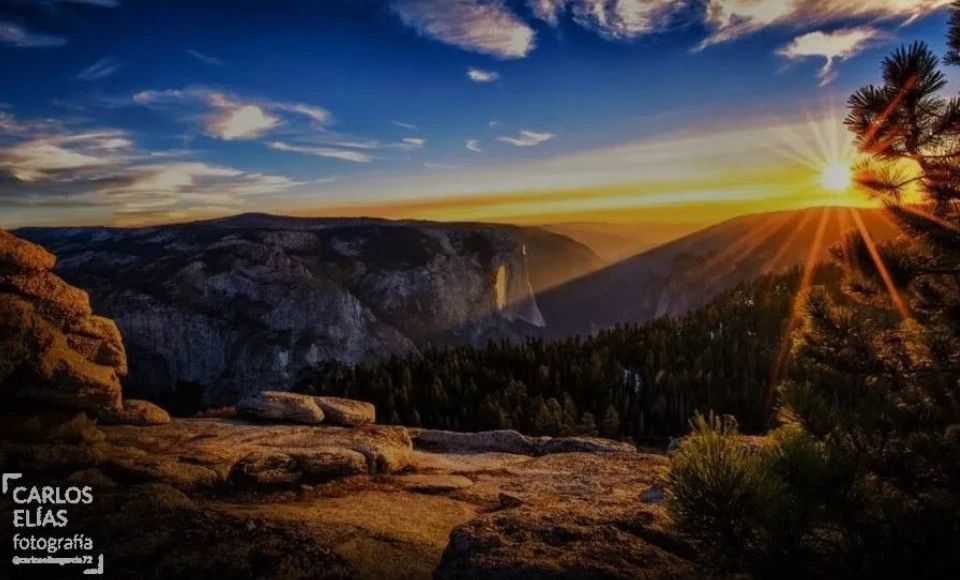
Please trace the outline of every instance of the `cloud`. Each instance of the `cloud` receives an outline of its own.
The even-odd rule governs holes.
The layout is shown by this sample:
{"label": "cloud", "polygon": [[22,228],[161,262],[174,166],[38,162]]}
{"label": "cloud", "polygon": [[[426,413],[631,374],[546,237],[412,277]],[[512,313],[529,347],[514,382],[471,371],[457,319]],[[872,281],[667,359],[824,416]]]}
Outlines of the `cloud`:
{"label": "cloud", "polygon": [[906,23],[951,5],[952,0],[812,0],[805,1],[763,0],[708,0],[706,8],[706,23],[714,29],[713,33],[701,43],[700,49],[772,26],[815,26],[833,22],[860,19],[901,20]]}
{"label": "cloud", "polygon": [[527,0],[528,8],[535,17],[553,26],[558,25],[561,14],[568,13],[577,24],[606,38],[616,40],[630,40],[643,35],[661,31],[679,14],[686,10],[691,4],[691,0]]}
{"label": "cloud", "polygon": [[329,111],[320,107],[298,103],[272,103],[271,107],[277,110],[300,114],[305,116],[322,125],[329,123],[332,117]]}
{"label": "cloud", "polygon": [[422,148],[426,143],[426,139],[420,138],[407,137],[402,139],[402,143],[411,147],[412,148]]}
{"label": "cloud", "polygon": [[393,10],[405,24],[424,36],[470,51],[505,59],[524,58],[535,47],[535,31],[507,8],[504,0],[395,0],[392,5]]}
{"label": "cloud", "polygon": [[527,5],[532,14],[538,19],[554,26],[559,23],[559,16],[565,9],[568,0],[527,0]]}
{"label": "cloud", "polygon": [[398,127],[413,130],[419,130],[418,126],[413,124],[399,121],[393,119],[390,123]]}
{"label": "cloud", "polygon": [[139,150],[125,132],[111,129],[73,130],[61,125],[58,133],[44,134],[55,127],[46,123],[19,120],[6,112],[0,118],[2,126],[15,125],[18,131],[13,143],[0,149],[0,208],[40,207],[66,209],[91,206],[107,208],[117,214],[141,214],[162,217],[174,209],[189,210],[199,207],[235,208],[244,205],[247,197],[282,193],[304,184],[279,175],[270,175],[192,160],[158,161],[169,154]]}
{"label": "cloud", "polygon": [[105,165],[107,160],[66,148],[61,143],[54,140],[36,140],[20,144],[3,151],[3,159],[0,163],[0,167],[8,170],[11,175],[22,182],[33,182],[46,179],[53,180],[60,174],[74,170],[93,168]]}
{"label": "cloud", "polygon": [[483,151],[479,144],[479,141],[475,139],[467,139],[465,145],[468,150],[478,153],[483,153]]}
{"label": "cloud", "polygon": [[828,84],[836,77],[833,68],[835,61],[849,59],[863,50],[871,41],[879,36],[879,31],[869,27],[862,27],[837,30],[829,33],[817,31],[799,36],[778,51],[779,54],[791,60],[798,60],[810,57],[821,57],[827,59],[819,73],[822,85]]}
{"label": "cloud", "polygon": [[94,63],[85,69],[78,73],[77,78],[86,81],[94,81],[102,79],[112,75],[122,67],[124,63],[113,57],[106,57]]}
{"label": "cloud", "polygon": [[245,140],[258,138],[281,124],[280,119],[267,113],[259,106],[234,102],[219,95],[214,95],[211,99],[211,104],[221,110],[222,112],[209,118],[206,123],[206,130],[208,135],[225,140]]}
{"label": "cloud", "polygon": [[66,44],[67,40],[61,37],[31,32],[21,26],[8,22],[0,21],[0,43],[8,44],[20,48],[46,48],[59,47]]}
{"label": "cloud", "polygon": [[497,137],[499,141],[519,147],[526,147],[537,146],[555,137],[554,134],[543,132],[536,132],[522,129],[516,137],[506,136]]}
{"label": "cloud", "polygon": [[203,63],[208,65],[217,66],[222,66],[223,62],[219,59],[215,57],[205,54],[193,49],[187,49],[187,53],[191,56]]}
{"label": "cloud", "polygon": [[280,115],[284,114],[300,116],[310,121],[315,126],[322,126],[331,122],[333,116],[325,109],[318,106],[301,103],[280,102],[268,100],[256,100],[248,101],[223,93],[201,88],[188,88],[168,90],[144,90],[133,95],[132,99],[135,103],[145,106],[166,106],[180,104],[200,103],[215,110],[215,114],[208,116],[204,124],[207,135],[226,140],[238,140],[259,138],[278,127],[284,122]]}
{"label": "cloud", "polygon": [[492,71],[485,70],[473,67],[469,67],[467,71],[467,77],[472,81],[476,83],[481,83],[481,84],[494,82],[499,79],[499,73]]}
{"label": "cloud", "polygon": [[312,146],[291,145],[283,142],[276,141],[268,144],[269,148],[278,151],[298,153],[306,155],[337,159],[357,163],[368,163],[372,160],[371,156],[365,153],[332,147]]}

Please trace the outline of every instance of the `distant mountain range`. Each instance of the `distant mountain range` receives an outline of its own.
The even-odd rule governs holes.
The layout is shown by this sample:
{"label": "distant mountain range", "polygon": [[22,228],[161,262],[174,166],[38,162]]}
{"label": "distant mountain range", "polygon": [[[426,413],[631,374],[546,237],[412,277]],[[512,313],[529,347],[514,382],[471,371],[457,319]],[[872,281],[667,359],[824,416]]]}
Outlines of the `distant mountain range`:
{"label": "distant mountain range", "polygon": [[608,265],[651,249],[702,229],[704,225],[700,223],[657,223],[649,222],[627,223],[585,222],[566,222],[542,225],[541,228],[568,237],[589,247]]}
{"label": "distant mountain range", "polygon": [[[704,304],[721,292],[743,281],[804,263],[811,255],[822,222],[823,233],[820,245],[813,255],[815,261],[827,261],[829,248],[856,227],[852,211],[848,208],[817,208],[807,210],[779,212],[738,217],[696,232],[614,264],[538,295],[536,300],[548,324],[541,330],[545,337],[560,337],[587,333],[623,322],[644,322],[657,317],[680,315]],[[882,210],[860,209],[857,213],[875,241],[888,241],[897,234],[896,227]]]}
{"label": "distant mountain range", "polygon": [[[762,274],[779,271],[807,260],[822,223],[822,244],[813,257],[819,262],[853,225],[848,209],[816,209],[741,217],[699,231],[609,265],[584,243],[592,240],[609,259],[612,250],[600,224],[559,225],[545,228],[469,223],[456,224],[368,219],[317,219],[248,214],[217,220],[144,228],[26,228],[16,234],[46,247],[58,257],[57,273],[73,285],[89,291],[95,310],[118,321],[129,354],[130,376],[125,386],[129,395],[155,400],[178,413],[230,402],[258,390],[291,388],[302,370],[321,361],[334,359],[351,364],[415,351],[427,344],[481,344],[491,339],[582,334],[624,322],[643,322],[659,316],[679,315],[704,304],[724,290]],[[621,238],[619,251],[650,236],[671,236],[680,230],[665,228],[657,232],[638,226],[633,234],[621,227],[610,227],[609,236]],[[896,232],[880,211],[859,210],[863,221],[878,241],[889,240]]]}
{"label": "distant mountain range", "polygon": [[247,214],[225,219],[147,228],[29,228],[16,233],[47,248],[58,257],[57,274],[89,292],[96,309],[118,322],[128,351],[131,371],[125,386],[128,394],[157,401],[176,412],[190,412],[205,406],[231,403],[254,391],[292,387],[302,368],[330,358],[351,363],[410,352],[427,343],[482,343],[489,339],[519,337],[544,324],[534,294],[601,267],[601,262],[592,251],[571,239],[536,228],[480,224],[447,224],[360,219],[313,219]]}

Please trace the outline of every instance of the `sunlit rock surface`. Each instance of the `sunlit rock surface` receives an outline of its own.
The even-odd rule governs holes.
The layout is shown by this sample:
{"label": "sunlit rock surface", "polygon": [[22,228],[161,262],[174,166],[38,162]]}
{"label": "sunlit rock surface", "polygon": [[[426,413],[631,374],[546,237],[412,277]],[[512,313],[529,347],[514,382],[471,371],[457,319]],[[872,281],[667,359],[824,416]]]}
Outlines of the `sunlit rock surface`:
{"label": "sunlit rock surface", "polygon": [[0,403],[7,407],[12,401],[90,409],[118,408],[121,396],[120,378],[127,373],[126,355],[119,331],[112,321],[93,315],[87,293],[68,284],[51,272],[56,259],[44,249],[0,229]]}
{"label": "sunlit rock surface", "polygon": [[[0,450],[0,467],[6,470],[28,466],[32,477],[51,477],[94,486],[96,505],[72,510],[71,526],[95,535],[116,577],[133,578],[142,570],[188,577],[216,574],[220,577],[450,578],[549,577],[694,578],[689,547],[665,530],[661,505],[645,500],[664,478],[669,459],[594,442],[597,452],[560,452],[543,456],[485,451],[476,444],[471,453],[435,452],[415,448],[406,428],[369,425],[354,428],[260,423],[214,419],[177,419],[160,426],[103,426],[104,440],[80,445],[6,446]],[[499,441],[503,436],[476,434],[478,440]],[[0,542],[9,541],[7,527],[0,528]]]}

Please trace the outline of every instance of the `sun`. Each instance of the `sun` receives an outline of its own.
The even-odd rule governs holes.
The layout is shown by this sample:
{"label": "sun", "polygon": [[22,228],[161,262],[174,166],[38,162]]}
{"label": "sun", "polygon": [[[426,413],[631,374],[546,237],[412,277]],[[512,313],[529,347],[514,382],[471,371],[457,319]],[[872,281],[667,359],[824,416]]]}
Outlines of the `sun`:
{"label": "sun", "polygon": [[830,162],[821,169],[820,182],[824,189],[836,193],[844,192],[849,189],[852,184],[852,173],[850,167],[839,162]]}

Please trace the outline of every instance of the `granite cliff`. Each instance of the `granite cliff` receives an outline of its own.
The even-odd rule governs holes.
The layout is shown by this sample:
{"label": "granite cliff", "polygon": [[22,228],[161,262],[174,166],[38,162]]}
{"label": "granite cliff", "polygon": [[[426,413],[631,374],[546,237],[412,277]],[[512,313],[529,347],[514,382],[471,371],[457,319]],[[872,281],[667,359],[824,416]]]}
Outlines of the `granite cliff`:
{"label": "granite cliff", "polygon": [[589,249],[566,238],[537,229],[473,224],[444,224],[356,219],[334,220],[287,218],[254,213],[221,220],[136,229],[94,228],[25,229],[16,234],[45,246],[60,258],[56,273],[89,293],[96,308],[115,320],[124,336],[131,365],[126,387],[129,395],[149,399],[179,413],[231,403],[258,391],[290,388],[303,368],[329,359],[350,363],[414,351],[425,343],[482,342],[492,338],[521,336],[547,324],[536,303],[535,292],[557,285],[598,267],[598,260]]}

